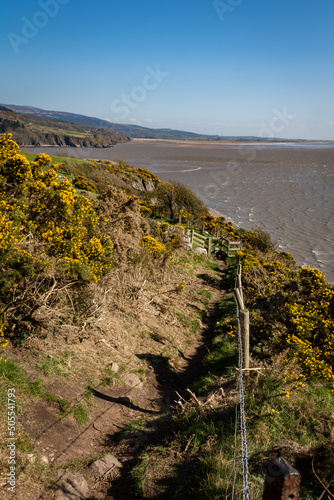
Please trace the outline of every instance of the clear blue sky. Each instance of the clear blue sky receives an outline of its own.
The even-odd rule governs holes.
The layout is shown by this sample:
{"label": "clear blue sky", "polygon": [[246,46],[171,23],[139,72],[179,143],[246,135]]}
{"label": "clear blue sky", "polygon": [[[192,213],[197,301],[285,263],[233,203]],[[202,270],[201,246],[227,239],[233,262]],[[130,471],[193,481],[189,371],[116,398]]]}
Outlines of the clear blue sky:
{"label": "clear blue sky", "polygon": [[224,135],[252,135],[315,139],[334,139],[334,0],[195,0],[143,1],[89,0],[15,0],[2,6],[0,24],[1,75],[0,84],[0,103],[30,105],[46,109],[73,112],[120,122]]}

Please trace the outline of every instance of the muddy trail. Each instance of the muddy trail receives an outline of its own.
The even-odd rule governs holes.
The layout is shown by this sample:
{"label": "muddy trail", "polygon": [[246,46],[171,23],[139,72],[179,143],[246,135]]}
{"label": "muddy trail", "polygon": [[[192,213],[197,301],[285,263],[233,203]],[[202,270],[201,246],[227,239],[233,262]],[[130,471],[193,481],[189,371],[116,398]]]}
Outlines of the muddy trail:
{"label": "muddy trail", "polygon": [[[227,266],[223,261],[219,261],[220,279],[212,279],[211,286],[215,289],[207,306],[200,330],[193,338],[187,350],[178,352],[179,360],[177,368],[171,366],[161,354],[143,353],[137,355],[140,359],[144,359],[150,368],[144,383],[132,373],[127,377],[125,387],[95,386],[90,388],[93,395],[93,402],[90,412],[90,424],[81,427],[74,421],[66,419],[62,422],[57,421],[46,400],[40,400],[34,405],[24,423],[24,428],[33,439],[39,455],[44,463],[57,469],[71,463],[69,470],[75,475],[79,474],[87,483],[86,493],[78,487],[77,496],[72,496],[66,486],[59,490],[59,481],[50,491],[49,487],[39,491],[39,496],[28,493],[24,486],[24,473],[17,492],[17,499],[41,499],[54,498],[61,500],[76,498],[95,500],[111,499],[124,500],[137,498],[130,472],[137,463],[139,455],[150,446],[161,442],[173,431],[172,414],[179,395],[189,400],[187,389],[201,373],[203,359],[211,350],[214,335],[215,325],[219,317],[219,301],[226,292],[224,279],[227,271]],[[92,468],[92,457],[100,458],[106,455],[111,455],[118,460],[109,467],[99,470]],[[154,498],[168,498],[168,485],[163,484],[161,492],[157,491]],[[61,469],[57,471],[58,478],[65,472]],[[53,384],[53,390],[58,389]]]}

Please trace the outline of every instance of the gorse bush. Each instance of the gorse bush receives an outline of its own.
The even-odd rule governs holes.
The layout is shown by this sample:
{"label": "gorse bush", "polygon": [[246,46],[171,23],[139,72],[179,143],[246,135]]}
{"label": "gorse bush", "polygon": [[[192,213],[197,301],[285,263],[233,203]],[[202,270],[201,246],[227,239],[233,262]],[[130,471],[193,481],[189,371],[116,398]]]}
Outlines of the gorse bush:
{"label": "gorse bush", "polygon": [[[289,253],[273,251],[273,246],[267,238],[262,235],[259,240],[255,233],[245,237],[249,243],[255,237],[254,247],[248,246],[237,255],[243,265],[243,282],[247,299],[247,304],[251,311],[251,332],[254,355],[270,357],[273,352],[289,351],[289,362],[297,363],[301,371],[302,377],[309,380],[316,378],[322,380],[331,390],[334,395],[334,289],[326,280],[324,275],[318,270],[307,266],[296,269],[295,261]],[[260,252],[260,248],[266,248]]]}
{"label": "gorse bush", "polygon": [[156,206],[158,210],[166,216],[174,220],[180,215],[189,221],[192,216],[194,220],[200,220],[201,216],[206,216],[208,213],[208,209],[198,197],[192,192],[190,188],[179,182],[171,181],[171,183],[161,182],[157,187],[153,195],[157,202]]}
{"label": "gorse bush", "polygon": [[155,259],[159,258],[166,250],[166,246],[162,243],[158,241],[154,238],[150,236],[146,235],[145,234],[142,238],[140,243],[142,247],[146,249]]}
{"label": "gorse bush", "polygon": [[[96,281],[109,271],[112,263],[112,256],[113,246],[107,235],[99,239],[96,235],[96,229],[99,221],[91,201],[84,197],[78,196],[70,180],[64,179],[58,182],[56,171],[52,168],[46,171],[42,170],[51,164],[51,158],[43,154],[38,155],[34,161],[30,163],[24,156],[20,155],[10,139],[10,135],[1,137],[1,149],[5,152],[7,144],[7,153],[1,163],[0,170],[4,179],[3,184],[5,199],[2,200],[2,212],[0,221],[2,232],[3,259],[8,251],[23,253],[22,243],[29,233],[34,238],[46,243],[41,254],[57,257],[60,263],[71,275],[92,281]],[[31,258],[37,258],[36,251]]]}
{"label": "gorse bush", "polygon": [[86,197],[78,195],[69,178],[59,179],[56,170],[50,167],[52,158],[44,154],[39,154],[31,163],[19,151],[17,144],[11,140],[11,134],[0,136],[0,263],[2,270],[0,281],[0,318],[2,330],[6,324],[15,332],[20,317],[23,322],[29,317],[32,306],[27,303],[27,290],[34,287],[35,280],[43,280],[53,268],[53,276],[59,275],[65,278],[96,282],[109,272],[115,259],[114,246],[107,232],[101,230],[101,222],[105,223],[97,213],[93,202]]}
{"label": "gorse bush", "polygon": [[[0,136],[0,263],[2,271],[0,278],[0,332],[20,342],[33,334],[49,331],[46,310],[52,312],[64,299],[70,310],[75,311],[73,297],[91,283],[96,283],[108,274],[116,264],[120,267],[131,264],[141,252],[140,247],[146,250],[146,265],[165,254],[166,258],[179,243],[175,236],[173,243],[168,240],[168,252],[162,234],[156,235],[158,239],[153,238],[148,218],[155,208],[148,192],[139,200],[132,185],[143,188],[147,185],[151,190],[161,182],[159,178],[144,169],[136,169],[122,162],[118,166],[104,162],[80,162],[74,158],[72,162],[65,162],[60,158],[56,158],[57,164],[52,164],[52,159],[44,153],[28,159],[21,152],[9,134]],[[95,200],[77,190],[90,191],[100,195]],[[109,181],[109,177],[118,182],[115,188]],[[79,167],[83,169],[84,176],[80,172]]]}
{"label": "gorse bush", "polygon": [[93,192],[98,193],[98,190],[88,179],[81,175],[77,175],[74,180],[73,183],[74,186],[78,189],[80,189]]}
{"label": "gorse bush", "polygon": [[249,245],[254,249],[260,250],[262,252],[268,252],[274,250],[275,244],[268,233],[260,228],[258,227],[251,231],[241,230],[241,234],[243,242]]}
{"label": "gorse bush", "polygon": [[239,231],[234,225],[233,221],[227,222],[224,217],[217,217],[210,215],[202,216],[201,218],[204,224],[204,229],[212,235],[215,236],[219,234],[231,240],[239,240]]}

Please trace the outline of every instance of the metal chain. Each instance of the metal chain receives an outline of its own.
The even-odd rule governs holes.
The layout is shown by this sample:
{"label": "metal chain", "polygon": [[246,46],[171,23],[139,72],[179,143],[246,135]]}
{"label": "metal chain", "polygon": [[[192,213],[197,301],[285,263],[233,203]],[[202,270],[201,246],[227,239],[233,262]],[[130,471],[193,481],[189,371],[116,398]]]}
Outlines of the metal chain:
{"label": "metal chain", "polygon": [[238,324],[238,337],[239,365],[239,377],[238,381],[239,389],[239,395],[240,403],[239,401],[240,411],[240,421],[241,437],[242,459],[243,485],[243,500],[249,500],[248,472],[248,458],[247,437],[246,422],[245,405],[245,401],[244,388],[242,367],[243,363],[243,350],[241,334],[241,330],[239,314],[239,309],[238,304],[235,298],[236,303]]}
{"label": "metal chain", "polygon": [[236,404],[235,409],[235,430],[234,449],[234,456],[233,460],[234,466],[233,485],[232,492],[232,500],[234,500],[234,496],[236,480],[236,454],[237,442],[237,438],[238,418],[238,404]]}

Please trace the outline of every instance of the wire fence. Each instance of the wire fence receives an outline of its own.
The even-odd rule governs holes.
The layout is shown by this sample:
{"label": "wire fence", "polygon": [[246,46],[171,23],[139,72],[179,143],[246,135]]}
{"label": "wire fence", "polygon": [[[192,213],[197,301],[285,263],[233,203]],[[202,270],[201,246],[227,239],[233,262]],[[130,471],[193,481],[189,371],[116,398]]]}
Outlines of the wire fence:
{"label": "wire fence", "polygon": [[[242,491],[244,500],[249,500],[249,495],[250,493],[248,481],[249,469],[248,463],[249,459],[248,452],[247,431],[246,424],[245,399],[243,373],[243,362],[244,358],[243,349],[243,344],[238,301],[236,297],[235,298],[237,311],[238,325],[238,359],[239,375],[238,379],[239,399],[237,406],[239,405],[240,420],[241,444],[241,457],[242,465],[243,487]],[[233,492],[232,499],[234,499],[234,493],[235,487],[233,484]],[[235,485],[236,472],[234,473],[234,483]],[[236,422],[237,420],[237,408],[236,410]],[[236,471],[236,459],[235,460],[235,471]],[[236,450],[234,456],[236,457]]]}

